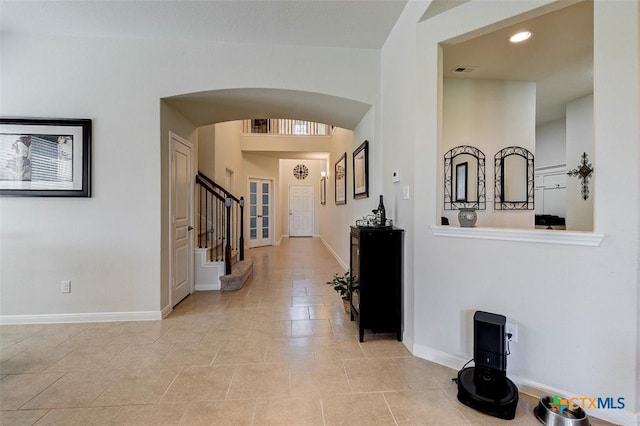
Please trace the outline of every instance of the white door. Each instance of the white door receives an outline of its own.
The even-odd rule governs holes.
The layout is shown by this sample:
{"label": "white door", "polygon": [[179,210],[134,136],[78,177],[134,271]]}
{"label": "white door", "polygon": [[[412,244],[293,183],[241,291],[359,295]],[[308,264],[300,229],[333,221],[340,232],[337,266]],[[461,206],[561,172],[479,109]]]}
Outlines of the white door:
{"label": "white door", "polygon": [[171,282],[171,303],[173,307],[192,292],[193,262],[193,255],[194,247],[192,238],[193,230],[191,226],[193,195],[192,158],[192,147],[190,143],[170,132],[171,154],[170,181],[171,185],[170,192],[171,201],[170,206],[171,228],[170,272]]}
{"label": "white door", "polygon": [[291,185],[289,188],[289,237],[308,237],[313,235],[313,194],[314,196],[313,186],[309,185]]}
{"label": "white door", "polygon": [[272,208],[274,201],[272,191],[272,182],[268,180],[249,178],[249,247],[257,247],[271,245],[273,244],[272,233],[273,224],[272,215]]}

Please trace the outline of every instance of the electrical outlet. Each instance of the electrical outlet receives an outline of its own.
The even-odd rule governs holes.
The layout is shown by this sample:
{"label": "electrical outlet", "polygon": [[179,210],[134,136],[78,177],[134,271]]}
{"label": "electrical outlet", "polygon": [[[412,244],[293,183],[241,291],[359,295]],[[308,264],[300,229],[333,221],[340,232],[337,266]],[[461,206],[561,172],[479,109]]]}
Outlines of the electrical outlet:
{"label": "electrical outlet", "polygon": [[63,280],[61,283],[61,292],[64,293],[70,293],[71,291],[71,282],[68,280]]}
{"label": "electrical outlet", "polygon": [[518,325],[513,323],[508,323],[507,321],[506,325],[505,330],[506,335],[511,334],[511,335],[510,339],[507,335],[507,340],[516,343],[518,342]]}

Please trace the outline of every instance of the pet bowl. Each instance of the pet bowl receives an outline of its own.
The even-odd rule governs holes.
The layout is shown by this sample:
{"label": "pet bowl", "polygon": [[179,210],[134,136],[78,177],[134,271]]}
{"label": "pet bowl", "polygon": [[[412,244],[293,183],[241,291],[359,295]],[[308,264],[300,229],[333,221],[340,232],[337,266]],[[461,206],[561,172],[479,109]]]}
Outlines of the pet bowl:
{"label": "pet bowl", "polygon": [[590,426],[590,423],[584,410],[580,407],[569,407],[565,409],[560,413],[556,408],[551,406],[552,397],[545,396],[540,399],[538,406],[533,409],[536,418],[546,425],[555,426]]}

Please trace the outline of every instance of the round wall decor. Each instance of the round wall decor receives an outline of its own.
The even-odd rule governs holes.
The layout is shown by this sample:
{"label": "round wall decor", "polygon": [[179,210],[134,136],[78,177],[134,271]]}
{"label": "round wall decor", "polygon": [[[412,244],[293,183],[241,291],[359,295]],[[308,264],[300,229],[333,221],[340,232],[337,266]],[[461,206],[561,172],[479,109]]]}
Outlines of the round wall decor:
{"label": "round wall decor", "polygon": [[309,172],[308,167],[303,164],[299,164],[295,166],[293,170],[293,174],[297,179],[302,180],[303,180],[308,176]]}

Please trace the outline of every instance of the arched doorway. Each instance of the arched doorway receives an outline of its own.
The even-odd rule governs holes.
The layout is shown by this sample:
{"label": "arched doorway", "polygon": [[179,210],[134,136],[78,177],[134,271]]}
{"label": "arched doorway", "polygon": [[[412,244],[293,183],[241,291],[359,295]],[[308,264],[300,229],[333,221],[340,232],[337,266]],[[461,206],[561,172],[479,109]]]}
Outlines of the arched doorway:
{"label": "arched doorway", "polygon": [[[252,118],[286,118],[327,123],[348,131],[354,130],[372,110],[371,105],[366,103],[331,95],[303,91],[279,89],[240,88],[216,90],[180,95],[161,99],[161,137],[162,175],[161,220],[163,224],[161,232],[161,304],[163,316],[171,312],[170,299],[170,274],[171,254],[169,248],[169,231],[171,227],[171,217],[167,211],[168,203],[171,198],[168,176],[170,161],[168,134],[173,132],[197,144],[198,129],[219,123]],[[339,217],[346,222],[350,221],[352,204],[341,206]],[[373,134],[373,120],[364,120],[369,130],[369,134]],[[351,151],[352,136],[341,152]],[[332,154],[328,152],[325,171],[329,169]],[[328,209],[336,207],[330,203]],[[300,158],[293,154],[292,158]]]}

